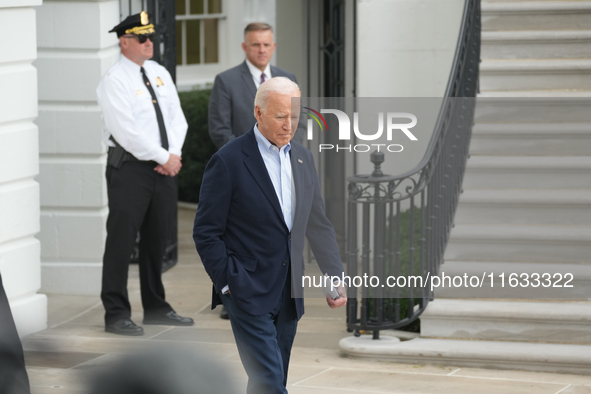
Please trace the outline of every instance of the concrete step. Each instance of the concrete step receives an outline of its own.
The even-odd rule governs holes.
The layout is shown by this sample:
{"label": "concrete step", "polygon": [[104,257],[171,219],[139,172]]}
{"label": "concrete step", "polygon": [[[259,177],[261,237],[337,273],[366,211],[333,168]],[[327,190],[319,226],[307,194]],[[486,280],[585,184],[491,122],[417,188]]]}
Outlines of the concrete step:
{"label": "concrete step", "polygon": [[558,225],[537,226],[533,225],[493,225],[457,224],[453,229],[445,253],[445,260],[474,261],[525,262],[583,264],[591,262],[591,225],[570,226]]}
{"label": "concrete step", "polygon": [[500,31],[482,32],[481,38],[482,42],[481,53],[481,59],[555,59],[559,58],[568,59],[581,59],[588,58],[591,53],[591,30],[569,30],[567,31]]}
{"label": "concrete step", "polygon": [[474,126],[470,146],[470,155],[519,155],[523,156],[530,155],[545,155],[586,156],[591,155],[591,123],[585,124],[555,123],[544,123],[540,124],[532,123],[515,124],[509,123],[479,123]]}
{"label": "concrete step", "polygon": [[591,124],[591,90],[585,91],[545,90],[547,91],[502,91],[496,92],[484,91],[479,94],[475,113],[475,123],[533,123],[537,124],[550,123],[580,123]]}
{"label": "concrete step", "polygon": [[378,340],[372,340],[368,334],[357,338],[353,337],[343,338],[339,344],[341,350],[351,357],[369,358],[387,360],[392,362],[433,364],[502,369],[552,372],[587,375],[591,375],[591,346],[585,345],[533,343],[522,342],[468,341],[448,339],[439,339],[417,338],[407,341],[400,342],[395,338],[383,336]]}
{"label": "concrete step", "polygon": [[[554,302],[587,302],[591,300],[591,270],[589,264],[581,264],[526,262],[472,261],[459,261],[447,260],[439,269],[440,282],[435,281],[434,286],[435,298],[478,299],[514,301],[548,300]],[[469,284],[459,283],[460,278]]]}
{"label": "concrete step", "polygon": [[591,59],[568,59],[546,60],[535,59],[519,60],[507,60],[483,61],[480,65],[480,88],[485,91],[526,90],[559,89],[591,89]]}
{"label": "concrete step", "polygon": [[556,89],[552,90],[541,90],[519,91],[508,90],[506,91],[481,91],[478,95],[479,100],[486,99],[496,99],[501,98],[508,99],[583,99],[591,97],[591,90],[561,89]]}
{"label": "concrete step", "polygon": [[591,345],[591,302],[522,302],[478,300],[437,299],[429,303],[425,312],[421,316],[421,337],[426,338],[473,339],[529,342],[566,343]]}
{"label": "concrete step", "polygon": [[591,188],[587,190],[534,190],[526,189],[522,190],[512,189],[505,190],[465,189],[460,198],[460,202],[454,220],[455,224],[513,224],[556,225],[586,225],[591,224]]}
{"label": "concrete step", "polygon": [[[556,2],[556,0],[483,0],[481,4],[490,3],[508,3],[506,2],[514,3],[533,2],[531,1],[542,2]],[[562,0],[560,1],[567,2],[572,2],[581,1],[579,0]]]}
{"label": "concrete step", "polygon": [[464,190],[477,189],[567,189],[585,190],[591,188],[591,156],[471,156],[468,161],[463,184]]}
{"label": "concrete step", "polygon": [[533,30],[586,30],[591,26],[591,1],[538,1],[518,2],[513,1],[509,2],[482,2],[482,31],[503,31],[510,30],[514,31]]}

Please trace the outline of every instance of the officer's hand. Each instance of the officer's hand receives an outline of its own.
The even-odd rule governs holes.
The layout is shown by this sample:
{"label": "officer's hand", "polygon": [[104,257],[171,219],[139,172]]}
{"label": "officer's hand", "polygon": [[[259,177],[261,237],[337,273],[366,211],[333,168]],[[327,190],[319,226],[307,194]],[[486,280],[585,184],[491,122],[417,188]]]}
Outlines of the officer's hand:
{"label": "officer's hand", "polygon": [[[182,166],[181,159],[178,155],[170,154],[168,162],[163,165],[158,166],[154,169],[158,172],[164,175],[173,176],[177,175],[180,170]],[[160,167],[163,172],[159,171],[158,167]]]}
{"label": "officer's hand", "polygon": [[154,172],[155,171],[162,175],[168,175],[168,173],[167,173],[162,165],[158,165],[154,168]]}
{"label": "officer's hand", "polygon": [[340,307],[345,306],[347,302],[346,288],[342,285],[340,285],[337,289],[339,296],[340,297],[335,300],[333,299],[329,296],[326,297],[328,306],[333,309]]}

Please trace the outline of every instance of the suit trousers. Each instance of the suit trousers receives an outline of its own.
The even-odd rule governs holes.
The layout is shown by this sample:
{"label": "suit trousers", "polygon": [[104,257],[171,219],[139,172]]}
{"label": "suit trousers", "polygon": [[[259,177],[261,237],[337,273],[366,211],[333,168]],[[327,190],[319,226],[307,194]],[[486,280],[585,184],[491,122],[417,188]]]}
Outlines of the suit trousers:
{"label": "suit trousers", "polygon": [[294,299],[291,294],[291,273],[288,272],[286,283],[281,296],[273,310],[268,314],[260,316],[254,316],[238,308],[232,299],[232,294],[221,295],[222,301],[229,315],[240,357],[248,377],[247,394],[272,394],[287,393],[286,387],[290,355],[297,328],[297,316]]}
{"label": "suit trousers", "polygon": [[30,389],[28,377],[25,367],[25,363],[22,345],[19,337],[16,328],[5,291],[3,287],[1,275],[0,276],[0,393],[7,394],[30,394]]}
{"label": "suit trousers", "polygon": [[154,169],[157,163],[144,161],[125,161],[119,170],[108,165],[106,173],[109,202],[109,214],[107,222],[107,236],[103,261],[103,269],[101,298],[105,309],[105,323],[110,324],[123,319],[129,319],[132,314],[127,292],[128,270],[138,231],[140,232],[139,259],[141,298],[144,311],[144,318],[166,314],[173,309],[165,300],[165,294],[161,276],[162,262],[165,254],[166,242],[176,209],[177,193],[175,178],[158,174]]}

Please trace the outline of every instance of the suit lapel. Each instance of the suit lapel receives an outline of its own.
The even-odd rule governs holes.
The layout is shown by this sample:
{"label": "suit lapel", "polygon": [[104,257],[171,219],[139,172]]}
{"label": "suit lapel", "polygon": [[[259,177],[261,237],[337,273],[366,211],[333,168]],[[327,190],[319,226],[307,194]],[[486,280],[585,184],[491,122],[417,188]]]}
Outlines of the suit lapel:
{"label": "suit lapel", "polygon": [[250,93],[252,100],[253,102],[256,95],[256,86],[253,80],[253,78],[247,65],[246,61],[242,63],[241,68],[241,76],[248,92]]}
{"label": "suit lapel", "polygon": [[245,165],[268,200],[277,214],[279,215],[281,222],[285,224],[284,218],[278,198],[264,162],[260,154],[253,128],[244,137],[245,141],[243,147],[243,151],[247,156],[244,160]]}

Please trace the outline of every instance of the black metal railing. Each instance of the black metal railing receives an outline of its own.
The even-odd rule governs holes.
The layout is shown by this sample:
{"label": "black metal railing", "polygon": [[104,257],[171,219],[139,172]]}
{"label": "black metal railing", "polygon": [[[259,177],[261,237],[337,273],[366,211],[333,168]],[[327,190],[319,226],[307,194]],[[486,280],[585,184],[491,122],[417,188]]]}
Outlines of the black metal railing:
{"label": "black metal railing", "polygon": [[412,170],[397,176],[384,175],[380,169],[385,155],[379,152],[372,153],[371,160],[376,168],[370,176],[349,177],[347,253],[347,273],[349,277],[368,275],[377,276],[383,285],[387,277],[414,276],[422,279],[391,287],[350,286],[348,290],[347,327],[358,336],[360,330],[373,331],[373,338],[378,339],[380,330],[397,328],[408,325],[418,318],[434,295],[427,283],[430,277],[438,274],[450,233],[462,185],[473,123],[480,57],[480,0],[466,0],[459,38],[448,84],[433,134],[422,161]]}

